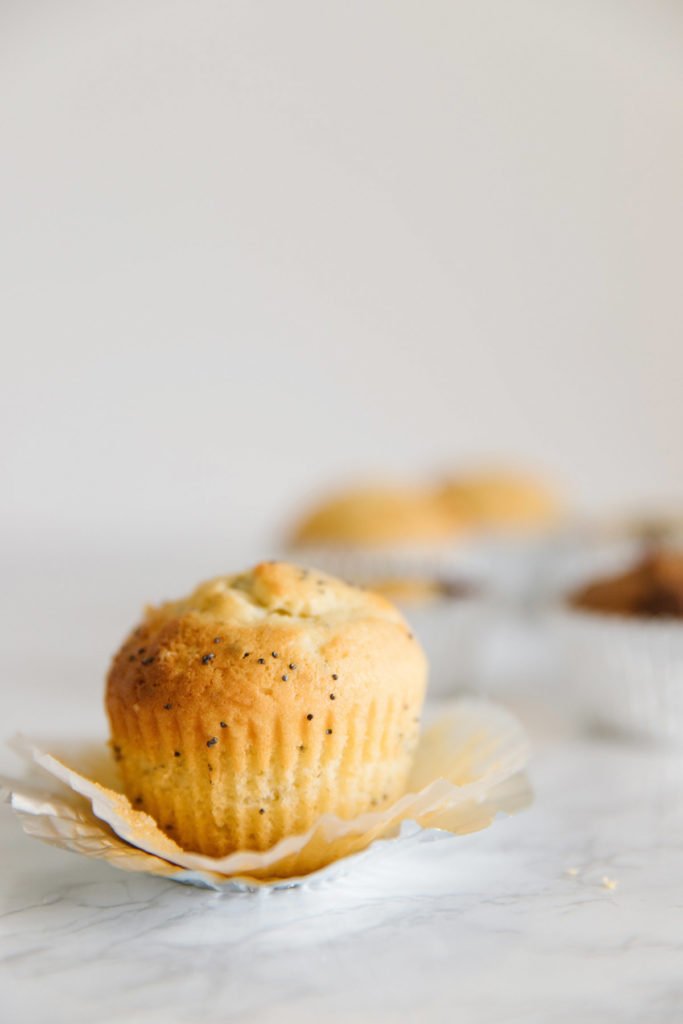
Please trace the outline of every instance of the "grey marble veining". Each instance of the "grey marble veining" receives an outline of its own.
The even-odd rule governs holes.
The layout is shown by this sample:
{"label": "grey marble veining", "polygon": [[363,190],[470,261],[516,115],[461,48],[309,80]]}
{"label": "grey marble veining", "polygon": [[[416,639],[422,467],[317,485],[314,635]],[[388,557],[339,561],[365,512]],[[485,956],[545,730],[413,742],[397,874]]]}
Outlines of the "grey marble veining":
{"label": "grey marble veining", "polygon": [[566,742],[559,748],[546,748],[533,765],[537,792],[534,808],[479,834],[368,857],[335,882],[305,889],[258,894],[216,894],[114,870],[37,844],[22,835],[6,807],[0,820],[4,867],[1,883],[0,950],[1,991],[7,1021],[107,1021],[340,1020],[587,1021],[680,1021],[683,1016],[683,819],[680,796],[683,767],[677,755],[655,755],[606,743]]}

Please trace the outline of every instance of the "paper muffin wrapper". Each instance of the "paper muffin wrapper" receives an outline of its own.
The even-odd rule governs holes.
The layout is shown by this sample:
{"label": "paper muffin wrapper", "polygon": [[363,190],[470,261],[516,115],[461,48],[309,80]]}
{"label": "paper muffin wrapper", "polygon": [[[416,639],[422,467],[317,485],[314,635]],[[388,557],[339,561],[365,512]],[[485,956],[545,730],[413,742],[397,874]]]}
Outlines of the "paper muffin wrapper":
{"label": "paper muffin wrapper", "polygon": [[450,581],[468,583],[486,593],[516,601],[530,601],[538,592],[548,549],[555,539],[556,531],[541,530],[524,532],[484,531],[463,534],[439,545],[420,546],[400,545],[372,548],[326,545],[303,545],[288,551],[286,556],[296,562],[315,567],[355,584],[370,587],[378,581],[417,579]]}
{"label": "paper muffin wrapper", "polygon": [[644,739],[683,741],[683,622],[633,618],[562,607],[549,613],[550,632],[557,660],[562,667],[562,690],[558,697],[558,703],[587,722],[606,730]]}
{"label": "paper muffin wrapper", "polygon": [[538,625],[537,616],[531,610],[502,597],[474,595],[454,599],[444,598],[412,605],[396,602],[426,652],[429,664],[428,697],[437,698],[470,695],[495,699],[511,692],[524,692],[545,669],[546,637]]}
{"label": "paper muffin wrapper", "polygon": [[320,569],[329,574],[345,580],[355,585],[371,587],[376,583],[397,580],[436,580],[449,581],[456,578],[457,564],[456,554],[460,540],[451,543],[420,545],[396,545],[371,547],[315,544],[317,545],[300,545],[287,551],[286,557],[297,563]]}
{"label": "paper muffin wrapper", "polygon": [[607,535],[591,525],[576,524],[557,532],[553,537],[548,539],[540,565],[536,594],[539,604],[546,602],[557,602],[562,596],[591,581],[622,572],[633,565],[644,552],[643,542],[637,538]]}
{"label": "paper muffin wrapper", "polygon": [[[178,881],[217,889],[290,886],[336,874],[342,861],[367,849],[377,841],[415,835],[414,827],[460,835],[486,828],[500,812],[513,813],[530,803],[530,792],[523,770],[528,758],[528,743],[520,724],[506,711],[488,702],[465,700],[452,702],[422,735],[407,792],[390,806],[346,820],[327,814],[305,833],[284,838],[267,851],[240,851],[218,859],[183,850],[159,829],[151,816],[134,809],[112,781],[114,768],[105,745],[70,743],[67,756],[61,752],[62,744],[37,745],[19,737],[13,748],[61,784],[56,791],[37,791],[30,780],[5,782],[7,797],[29,835],[56,846],[102,860],[127,871],[141,871]],[[307,865],[327,864],[313,874]]]}
{"label": "paper muffin wrapper", "polygon": [[[315,730],[304,713],[286,718],[274,702],[256,714],[242,713],[241,721],[230,720],[229,729],[217,729],[215,706],[200,707],[181,716],[161,715],[155,706],[141,706],[135,716],[119,701],[110,701],[109,710],[124,787],[138,808],[164,824],[164,831],[182,846],[214,856],[224,855],[232,848],[269,849],[278,837],[306,831],[324,811],[350,818],[369,807],[372,793],[376,806],[383,806],[403,793],[419,731],[420,700],[395,677],[393,689],[369,699],[345,701],[344,714],[336,714],[336,705],[329,701],[313,715],[319,723]],[[295,799],[272,799],[273,791],[279,789],[295,792]],[[317,867],[309,850],[307,869]],[[143,749],[144,757],[135,756],[135,744]],[[207,745],[206,738],[218,733]]]}
{"label": "paper muffin wrapper", "polygon": [[397,604],[426,652],[429,665],[428,697],[452,696],[463,691],[485,691],[487,685],[484,662],[485,649],[492,632],[501,619],[500,604],[491,598],[465,596],[461,598],[438,598],[431,601],[413,604]]}

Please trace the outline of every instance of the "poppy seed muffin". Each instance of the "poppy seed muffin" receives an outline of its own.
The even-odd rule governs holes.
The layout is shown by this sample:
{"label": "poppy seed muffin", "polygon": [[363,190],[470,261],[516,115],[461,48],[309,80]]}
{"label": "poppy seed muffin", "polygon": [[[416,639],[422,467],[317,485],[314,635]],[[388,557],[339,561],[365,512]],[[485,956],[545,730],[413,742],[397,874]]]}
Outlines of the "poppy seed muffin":
{"label": "poppy seed muffin", "polygon": [[148,812],[181,847],[217,857],[242,849],[267,849],[284,836],[304,832],[326,811],[346,818],[387,805],[403,793],[412,761],[426,681],[426,658],[398,611],[382,597],[344,584],[319,572],[277,562],[260,564],[245,574],[218,578],[199,586],[188,598],[151,608],[115,657],[107,681],[106,706],[110,721],[113,748],[131,804]]}

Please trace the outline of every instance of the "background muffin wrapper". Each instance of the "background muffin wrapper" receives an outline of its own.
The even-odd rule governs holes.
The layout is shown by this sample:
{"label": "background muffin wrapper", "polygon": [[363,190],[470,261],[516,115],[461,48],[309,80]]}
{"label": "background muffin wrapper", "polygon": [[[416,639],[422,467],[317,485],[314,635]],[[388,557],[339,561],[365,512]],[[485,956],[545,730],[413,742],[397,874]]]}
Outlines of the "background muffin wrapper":
{"label": "background muffin wrapper", "polygon": [[648,619],[595,612],[560,605],[548,612],[548,626],[558,663],[562,665],[562,691],[557,698],[567,711],[606,730],[644,739],[683,742],[683,623],[676,620]]}
{"label": "background muffin wrapper", "polygon": [[373,582],[408,579],[433,580],[471,584],[486,593],[519,601],[533,600],[541,581],[548,549],[555,543],[559,530],[540,529],[526,532],[482,531],[459,535],[452,542],[430,545],[398,545],[369,547],[334,545],[301,545],[287,552],[287,557],[298,563],[315,567],[357,585],[372,587]]}
{"label": "background muffin wrapper", "polygon": [[[102,749],[93,755],[93,745],[70,745],[69,761],[82,770],[67,766],[66,761],[25,740],[14,741],[14,748],[62,784],[56,791],[39,792],[28,782],[8,782],[7,794],[27,833],[48,843],[106,861],[124,870],[140,871],[210,888],[236,887],[287,886],[332,875],[339,870],[339,862],[362,851],[377,841],[415,834],[407,822],[413,822],[423,830],[439,829],[455,834],[465,834],[487,827],[499,812],[513,813],[529,803],[530,791],[522,771],[528,757],[528,744],[520,724],[505,710],[485,701],[461,700],[447,705],[421,739],[408,792],[391,806],[347,821],[326,814],[305,834],[286,837],[266,852],[240,851],[223,858],[212,858],[184,851],[158,829],[151,817],[132,808],[125,796],[109,787],[113,765]],[[312,873],[307,865],[320,863],[322,850],[327,866]]]}
{"label": "background muffin wrapper", "polygon": [[412,604],[396,601],[397,605],[427,654],[429,665],[427,697],[453,697],[456,693],[471,692],[486,693],[482,669],[482,653],[492,634],[508,610],[494,599],[475,595],[455,598],[440,598]]}

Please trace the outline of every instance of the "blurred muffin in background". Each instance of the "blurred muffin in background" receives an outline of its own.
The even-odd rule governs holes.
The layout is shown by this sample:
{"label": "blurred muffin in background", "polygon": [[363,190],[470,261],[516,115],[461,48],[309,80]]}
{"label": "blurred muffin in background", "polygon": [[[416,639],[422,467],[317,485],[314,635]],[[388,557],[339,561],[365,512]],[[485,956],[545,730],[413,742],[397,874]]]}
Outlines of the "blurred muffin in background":
{"label": "blurred muffin in background", "polygon": [[521,529],[530,529],[554,525],[561,518],[561,505],[555,493],[543,482],[529,475],[502,470],[497,471],[465,473],[451,477],[440,488],[439,497],[448,513],[471,530],[500,531],[515,531]]}
{"label": "blurred muffin in background", "polygon": [[295,528],[293,539],[295,545],[323,544],[338,547],[350,546],[381,547],[396,544],[428,545],[450,539],[462,529],[459,517],[429,488],[387,486],[359,488],[340,493],[314,507]]}
{"label": "blurred muffin in background", "polygon": [[546,601],[554,602],[570,592],[578,590],[594,581],[605,581],[629,572],[639,561],[654,551],[683,549],[683,515],[675,509],[662,510],[652,509],[616,515],[587,518],[575,518],[556,531],[546,553],[539,596]]}
{"label": "blurred muffin in background", "polygon": [[639,738],[683,740],[683,551],[672,549],[654,549],[616,574],[595,577],[568,592],[551,613],[550,622],[555,643],[554,662],[561,671],[562,690],[556,695],[560,703],[586,721],[603,729]]}
{"label": "blurred muffin in background", "polygon": [[430,693],[449,691],[462,680],[462,668],[468,660],[470,626],[478,600],[474,600],[469,581],[460,579],[450,561],[461,540],[463,525],[443,501],[434,486],[391,485],[353,488],[335,495],[316,506],[304,516],[294,529],[290,540],[297,559],[315,565],[354,584],[377,590],[399,605],[425,646],[430,662]]}
{"label": "blurred muffin in background", "polygon": [[423,644],[431,663],[430,694],[445,693],[460,689],[493,691],[502,680],[499,666],[507,661],[491,653],[503,648],[495,638],[513,635],[535,588],[547,542],[560,513],[559,503],[548,487],[530,476],[510,471],[488,472],[454,473],[446,482],[434,478],[423,483],[352,488],[316,505],[298,523],[290,538],[297,560],[316,565],[352,583],[378,590],[397,602]]}
{"label": "blurred muffin in background", "polygon": [[674,618],[683,618],[683,551],[654,551],[647,555],[634,567],[623,573],[593,582],[582,587],[571,595],[570,602],[576,608],[613,615]]}
{"label": "blurred muffin in background", "polygon": [[449,564],[463,531],[461,522],[442,501],[435,487],[390,484],[352,488],[345,492],[339,492],[308,511],[291,532],[290,545],[297,557],[355,584],[381,590],[399,600],[402,605],[421,604],[442,596],[443,586],[453,583],[455,573]]}
{"label": "blurred muffin in background", "polygon": [[298,556],[354,583],[375,587],[400,586],[404,592],[404,604],[422,603],[444,584],[469,584],[514,600],[527,600],[540,573],[540,564],[549,538],[561,515],[561,504],[548,486],[530,475],[502,469],[455,474],[443,481],[429,481],[423,484],[360,487],[338,493],[306,513],[292,533],[291,545]]}
{"label": "blurred muffin in background", "polygon": [[454,564],[455,555],[463,541],[464,529],[461,520],[442,500],[437,486],[393,485],[354,488],[329,498],[304,515],[290,537],[297,559],[319,567],[350,582],[378,591],[399,605],[427,651],[431,667],[429,693],[449,692],[469,684],[475,672],[471,669],[475,634],[486,604],[474,583]]}

